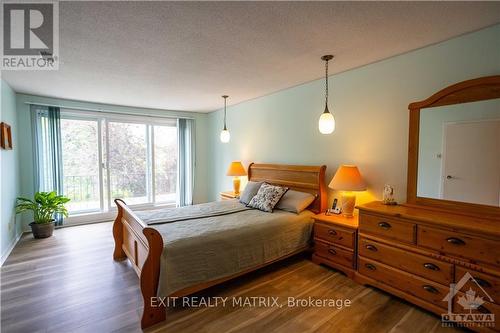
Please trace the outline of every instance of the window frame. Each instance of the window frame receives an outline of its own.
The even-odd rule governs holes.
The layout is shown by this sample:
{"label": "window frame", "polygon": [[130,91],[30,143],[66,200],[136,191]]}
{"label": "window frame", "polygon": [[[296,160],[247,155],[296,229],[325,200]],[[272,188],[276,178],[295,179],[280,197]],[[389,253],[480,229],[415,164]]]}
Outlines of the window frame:
{"label": "window frame", "polygon": [[[137,124],[146,125],[146,135],[147,165],[146,176],[147,202],[139,204],[129,205],[131,208],[144,210],[165,207],[175,207],[177,204],[177,199],[174,201],[156,202],[154,135],[154,130],[155,126],[164,126],[175,127],[178,132],[177,118],[147,115],[123,114],[110,112],[77,110],[66,108],[61,108],[61,119],[88,120],[97,121],[98,127],[99,180],[100,202],[100,208],[95,210],[75,211],[70,213],[69,217],[65,221],[66,224],[82,224],[92,222],[106,221],[114,217],[116,213],[116,206],[113,206],[111,195],[109,160],[108,154],[109,150],[109,122]],[[176,198],[178,197],[177,188],[176,189]]]}

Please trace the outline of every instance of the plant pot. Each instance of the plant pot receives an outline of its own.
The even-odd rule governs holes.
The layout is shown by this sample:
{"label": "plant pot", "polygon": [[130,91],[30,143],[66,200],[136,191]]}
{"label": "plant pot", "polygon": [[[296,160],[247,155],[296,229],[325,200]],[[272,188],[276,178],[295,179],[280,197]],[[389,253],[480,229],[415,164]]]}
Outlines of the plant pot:
{"label": "plant pot", "polygon": [[46,223],[41,224],[33,222],[29,224],[31,227],[34,238],[40,239],[43,238],[47,238],[51,236],[52,236],[54,229],[54,222]]}

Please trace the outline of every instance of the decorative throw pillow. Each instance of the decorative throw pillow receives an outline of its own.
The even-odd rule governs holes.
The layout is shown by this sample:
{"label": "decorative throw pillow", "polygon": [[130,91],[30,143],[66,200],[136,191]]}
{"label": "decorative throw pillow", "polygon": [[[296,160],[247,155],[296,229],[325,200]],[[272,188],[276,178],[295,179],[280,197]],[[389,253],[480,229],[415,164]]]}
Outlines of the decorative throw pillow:
{"label": "decorative throw pillow", "polygon": [[315,200],[315,196],[309,193],[298,191],[292,190],[288,190],[283,196],[276,206],[275,208],[278,209],[287,211],[298,214],[304,210]]}
{"label": "decorative throw pillow", "polygon": [[288,188],[284,187],[271,185],[266,183],[262,184],[257,193],[251,200],[247,206],[258,209],[262,211],[268,212],[272,212],[275,206],[279,201],[283,195],[287,192]]}
{"label": "decorative throw pillow", "polygon": [[261,186],[264,182],[260,182],[248,181],[248,182],[240,196],[240,203],[242,203],[246,205],[248,205],[251,200],[258,192]]}

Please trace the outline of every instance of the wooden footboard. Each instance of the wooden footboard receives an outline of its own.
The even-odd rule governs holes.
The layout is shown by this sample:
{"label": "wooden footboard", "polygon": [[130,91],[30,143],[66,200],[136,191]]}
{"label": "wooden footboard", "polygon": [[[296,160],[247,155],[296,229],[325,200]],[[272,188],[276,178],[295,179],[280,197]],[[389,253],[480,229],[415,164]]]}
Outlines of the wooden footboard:
{"label": "wooden footboard", "polygon": [[160,259],[163,248],[163,241],[161,236],[158,231],[149,227],[139,218],[130,209],[123,200],[117,199],[115,201],[118,209],[118,213],[113,225],[113,235],[115,242],[114,254],[113,255],[114,260],[123,260],[128,258],[134,269],[140,278],[140,283],[144,304],[143,315],[141,321],[141,327],[145,328],[165,320],[166,316],[166,307],[151,307],[152,298],[157,296],[160,270]]}

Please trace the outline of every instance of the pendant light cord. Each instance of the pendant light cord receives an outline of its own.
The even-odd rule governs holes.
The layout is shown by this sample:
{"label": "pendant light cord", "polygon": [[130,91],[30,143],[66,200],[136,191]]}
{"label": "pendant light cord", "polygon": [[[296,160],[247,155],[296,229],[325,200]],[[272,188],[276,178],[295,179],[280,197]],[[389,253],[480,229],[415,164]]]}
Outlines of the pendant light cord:
{"label": "pendant light cord", "polygon": [[227,118],[226,114],[227,110],[226,112],[226,100],[228,96],[223,96],[224,100],[224,128],[222,129],[227,130],[226,121],[226,116]]}
{"label": "pendant light cord", "polygon": [[328,82],[328,64],[329,60],[326,60],[325,69],[325,102],[326,108],[328,105],[328,95],[329,91]]}

